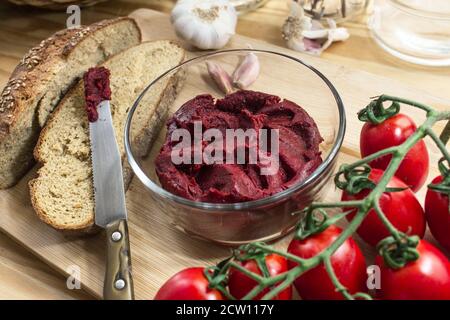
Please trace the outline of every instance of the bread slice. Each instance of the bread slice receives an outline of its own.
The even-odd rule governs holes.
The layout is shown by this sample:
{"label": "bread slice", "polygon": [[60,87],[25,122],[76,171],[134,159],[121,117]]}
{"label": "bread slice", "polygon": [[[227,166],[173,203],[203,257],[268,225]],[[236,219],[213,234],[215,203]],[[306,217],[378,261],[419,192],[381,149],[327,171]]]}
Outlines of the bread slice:
{"label": "bread slice", "polygon": [[16,68],[0,96],[0,188],[6,188],[15,184],[28,170],[34,162],[32,154],[40,131],[60,99],[88,68],[103,62],[109,57],[125,49],[140,43],[141,39],[141,33],[135,21],[130,18],[124,17],[111,20],[107,20],[85,27],[63,30],[43,41],[36,47],[31,49]]}
{"label": "bread slice", "polygon": [[[40,135],[34,154],[37,161],[43,164],[38,173],[38,177],[30,182],[32,204],[39,217],[48,224],[57,229],[70,231],[87,232],[92,231],[94,223],[94,202],[91,161],[90,156],[89,126],[84,101],[84,85],[82,79],[62,100]],[[154,79],[168,69],[181,63],[184,58],[184,50],[177,45],[168,41],[145,42],[118,54],[102,64],[111,71],[111,109],[116,136],[123,159],[125,158],[123,135],[127,113],[140,92]],[[139,156],[145,156],[154,137],[159,130],[165,116],[177,93],[178,87],[182,82],[182,74],[176,74],[166,81],[159,83],[148,92],[142,104],[149,107],[138,109],[132,129],[132,136],[135,140]],[[131,170],[125,162],[124,167],[124,181],[127,186],[131,178]]]}

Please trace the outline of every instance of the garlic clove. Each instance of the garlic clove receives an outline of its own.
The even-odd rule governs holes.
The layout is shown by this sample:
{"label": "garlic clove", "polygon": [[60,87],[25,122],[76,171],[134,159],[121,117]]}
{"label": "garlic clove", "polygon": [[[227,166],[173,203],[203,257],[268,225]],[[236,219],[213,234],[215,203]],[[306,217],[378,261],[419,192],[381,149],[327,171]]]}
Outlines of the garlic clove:
{"label": "garlic clove", "polygon": [[323,29],[321,30],[303,30],[302,33],[303,36],[310,39],[319,39],[328,37],[328,31],[327,29]]}
{"label": "garlic clove", "polygon": [[210,76],[213,79],[217,86],[223,93],[228,94],[232,92],[233,91],[232,84],[231,76],[218,64],[214,62],[210,61],[206,61],[207,69]]}
{"label": "garlic clove", "polygon": [[260,65],[258,57],[254,53],[250,52],[245,57],[233,74],[233,84],[237,87],[241,89],[245,89],[255,82],[259,75],[260,71]]}
{"label": "garlic clove", "polygon": [[333,41],[344,41],[346,40],[351,36],[346,28],[335,28],[337,29],[333,29],[329,30],[329,37],[333,39]]}
{"label": "garlic clove", "polygon": [[314,40],[308,38],[304,38],[303,40],[303,44],[304,44],[306,50],[311,51],[317,51],[321,49],[322,47],[322,45],[318,42]]}
{"label": "garlic clove", "polygon": [[329,37],[334,41],[344,41],[348,39],[350,35],[349,34],[348,30],[346,28],[340,27],[338,29],[336,22],[332,19],[327,19],[327,22],[329,26],[329,29],[327,29],[329,33]]}

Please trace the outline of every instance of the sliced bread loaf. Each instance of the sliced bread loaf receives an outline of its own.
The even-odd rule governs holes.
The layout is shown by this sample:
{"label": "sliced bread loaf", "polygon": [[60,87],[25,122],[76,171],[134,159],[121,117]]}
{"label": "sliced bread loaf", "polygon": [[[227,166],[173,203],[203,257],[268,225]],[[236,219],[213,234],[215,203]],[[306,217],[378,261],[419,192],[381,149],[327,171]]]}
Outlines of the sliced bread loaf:
{"label": "sliced bread loaf", "polygon": [[43,41],[36,47],[31,49],[16,68],[0,96],[0,188],[6,188],[15,184],[28,170],[33,163],[33,149],[35,145],[40,131],[62,96],[66,93],[70,86],[78,80],[88,68],[103,62],[109,57],[125,49],[138,44],[141,40],[141,33],[134,19],[124,18],[103,21],[90,26],[63,30]]}
{"label": "sliced bread loaf", "polygon": [[[44,165],[38,170],[38,177],[30,182],[30,188],[32,203],[39,217],[45,222],[57,229],[64,230],[87,232],[91,231],[94,223],[94,207],[92,171],[90,156],[89,128],[84,99],[84,85],[82,81],[72,88],[59,104],[46,126],[42,131],[35,149],[35,159]],[[184,58],[184,50],[177,45],[167,41],[145,42],[116,55],[103,64],[111,73],[111,109],[116,136],[121,153],[124,159],[124,147],[123,134],[127,114],[134,101],[145,86],[166,70],[182,62]],[[146,155],[153,138],[176,95],[178,86],[182,83],[182,74],[178,74],[152,88],[142,102],[148,108],[140,108],[136,114],[132,135],[136,140],[139,156]],[[124,179],[126,186],[131,179],[131,171],[124,160]]]}

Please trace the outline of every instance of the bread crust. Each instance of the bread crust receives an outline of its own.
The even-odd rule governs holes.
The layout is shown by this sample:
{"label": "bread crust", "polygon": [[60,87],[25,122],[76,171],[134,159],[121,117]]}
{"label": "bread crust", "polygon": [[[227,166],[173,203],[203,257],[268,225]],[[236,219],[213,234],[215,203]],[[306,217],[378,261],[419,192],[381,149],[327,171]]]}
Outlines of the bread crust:
{"label": "bread crust", "polygon": [[[60,96],[64,94],[78,79],[79,74],[65,77],[64,70],[68,65],[77,66],[79,60],[83,58],[84,49],[92,46],[90,41],[95,41],[98,32],[105,44],[109,38],[104,36],[118,28],[126,24],[125,32],[133,32],[129,39],[120,46],[116,47],[99,45],[94,56],[96,61],[101,58],[101,53],[107,56],[130,45],[140,43],[142,39],[142,33],[135,20],[128,17],[121,17],[111,20],[103,20],[92,25],[62,30],[57,32],[30,50],[16,67],[0,96],[0,189],[13,186],[29,169],[34,164],[33,155],[33,150],[40,131]],[[59,86],[54,77],[64,81]],[[76,53],[82,57],[71,56]],[[58,88],[59,92],[54,90]]]}
{"label": "bread crust", "polygon": [[72,235],[76,236],[92,234],[100,231],[100,228],[96,226],[93,219],[91,219],[82,224],[70,226],[63,226],[55,224],[52,220],[48,218],[48,216],[43,209],[39,206],[35,193],[36,184],[39,182],[37,178],[29,181],[30,196],[32,205],[36,213],[40,220],[57,230],[67,232],[68,235]]}
{"label": "bread crust", "polygon": [[53,59],[58,58],[67,59],[75,49],[79,45],[90,35],[105,27],[127,20],[134,24],[139,32],[141,42],[142,34],[135,20],[129,17],[120,17],[115,19],[101,21],[89,26],[78,27],[71,29],[65,29],[57,32],[34,47],[27,53],[13,71],[11,76],[0,96],[0,139],[11,132],[11,127],[15,125],[21,114],[29,105],[29,99],[33,97],[34,91],[33,84],[43,78],[50,78]]}

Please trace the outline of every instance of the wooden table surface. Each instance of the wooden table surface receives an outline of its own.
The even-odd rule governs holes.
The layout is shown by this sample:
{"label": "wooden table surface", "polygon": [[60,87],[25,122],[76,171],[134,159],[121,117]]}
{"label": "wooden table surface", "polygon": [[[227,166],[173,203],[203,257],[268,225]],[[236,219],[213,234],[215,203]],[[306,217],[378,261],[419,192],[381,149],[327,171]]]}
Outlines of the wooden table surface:
{"label": "wooden table surface", "polygon": [[[351,34],[351,38],[344,43],[336,44],[321,56],[323,58],[344,65],[395,79],[424,90],[436,96],[450,99],[450,68],[429,68],[417,66],[403,62],[387,54],[375,44],[371,38],[363,17],[359,21],[345,23]],[[0,234],[0,299],[87,299],[92,298],[81,290],[67,290],[66,280],[4,235]],[[6,46],[8,54],[0,54],[0,74],[2,79],[6,79],[15,65],[32,44],[38,43],[55,31],[64,27],[67,16],[64,12],[54,12],[37,9],[18,7],[6,4],[3,0],[0,5],[0,44]],[[238,33],[252,37],[262,39],[273,44],[285,46],[280,34],[280,28],[287,14],[286,0],[271,0],[265,7],[241,17],[238,26]],[[88,24],[98,20],[115,16],[126,15],[136,9],[146,7],[168,13],[176,1],[172,0],[113,0],[90,8],[82,9],[82,24]],[[0,81],[0,87],[4,85],[4,81]],[[49,22],[57,20],[62,23]]]}

